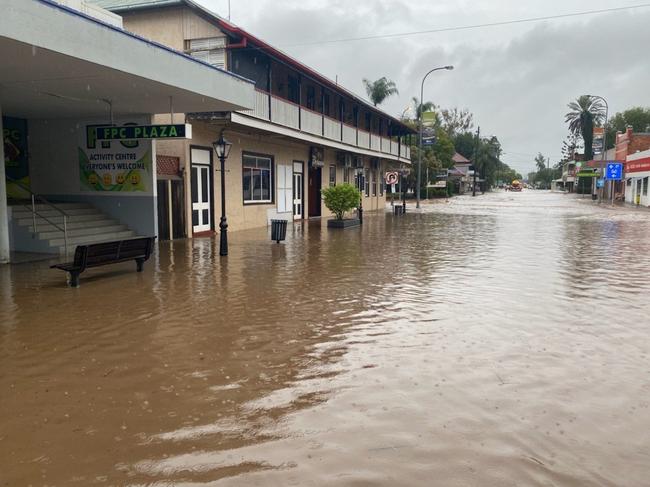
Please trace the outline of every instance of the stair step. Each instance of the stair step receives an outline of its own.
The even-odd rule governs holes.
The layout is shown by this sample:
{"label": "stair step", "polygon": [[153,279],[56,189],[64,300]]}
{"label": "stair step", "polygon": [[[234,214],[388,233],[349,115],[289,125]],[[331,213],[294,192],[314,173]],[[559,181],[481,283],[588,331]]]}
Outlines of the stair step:
{"label": "stair step", "polygon": [[[68,232],[75,229],[92,227],[94,228],[119,224],[114,220],[104,216],[103,219],[75,221],[68,221],[67,226]],[[56,227],[46,222],[40,224],[37,222],[36,232],[41,233],[55,231],[61,231]],[[29,232],[33,233],[35,231],[30,220],[30,224],[28,227]],[[58,226],[62,227],[62,221]]]}
{"label": "stair step", "polygon": [[[131,230],[122,230],[124,231],[106,233],[95,235],[90,235],[74,237],[68,239],[68,246],[71,247],[77,245],[96,243],[118,240],[121,240],[135,237],[135,233]],[[50,247],[64,247],[64,238],[57,238],[49,241]]]}
{"label": "stair step", "polygon": [[[127,226],[112,221],[113,225],[94,226],[96,225],[73,229],[68,228],[67,232],[69,241],[75,237],[96,235],[100,235],[108,233],[114,233],[127,230]],[[44,240],[63,239],[63,232],[55,229],[56,230],[43,232],[39,231],[37,234],[38,238]]]}
{"label": "stair step", "polygon": [[[67,217],[67,223],[76,222],[83,222],[96,221],[106,219],[106,215],[96,210],[92,211],[94,212],[78,215],[72,215]],[[63,225],[63,216],[59,214],[58,216],[47,217],[48,221],[42,218],[36,217],[36,222],[37,226],[55,223],[58,225]],[[26,218],[17,218],[16,221],[19,226],[33,226],[33,219],[31,215]]]}
{"label": "stair step", "polygon": [[[55,202],[51,201],[53,206],[60,209],[64,211],[76,209],[93,208],[89,203],[81,202]],[[14,213],[22,211],[28,211],[31,215],[31,205],[29,202],[28,204],[14,205],[12,206],[12,210]],[[42,203],[37,203],[35,206],[36,210],[38,211],[53,210],[52,206]]]}
{"label": "stair step", "polygon": [[[63,210],[69,217],[74,216],[99,213],[96,209],[91,207],[84,207],[82,208],[77,208],[65,209]],[[56,217],[62,217],[61,212],[49,207],[47,209],[37,210],[37,217],[40,215],[47,218]],[[32,217],[32,209],[22,208],[18,210],[12,210],[13,217],[19,219]]]}

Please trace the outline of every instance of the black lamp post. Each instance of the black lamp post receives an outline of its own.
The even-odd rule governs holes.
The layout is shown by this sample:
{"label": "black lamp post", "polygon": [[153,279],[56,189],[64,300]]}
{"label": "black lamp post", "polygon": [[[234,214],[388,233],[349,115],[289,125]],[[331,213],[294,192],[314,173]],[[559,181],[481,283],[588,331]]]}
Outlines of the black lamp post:
{"label": "black lamp post", "polygon": [[227,230],[228,226],[226,216],[225,183],[225,161],[228,156],[232,146],[232,144],[223,137],[223,131],[222,129],[219,139],[212,144],[215,152],[220,161],[221,181],[221,216],[219,225],[220,231],[220,256],[228,256],[228,251]]}

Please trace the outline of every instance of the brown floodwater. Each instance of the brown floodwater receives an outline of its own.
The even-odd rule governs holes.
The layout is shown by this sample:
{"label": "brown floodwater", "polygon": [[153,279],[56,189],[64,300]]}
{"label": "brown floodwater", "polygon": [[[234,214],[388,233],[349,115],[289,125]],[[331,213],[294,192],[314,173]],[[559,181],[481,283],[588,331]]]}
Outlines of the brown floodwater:
{"label": "brown floodwater", "polygon": [[318,221],[290,228],[286,244],[272,244],[265,229],[230,234],[230,257],[220,260],[216,240],[201,239],[164,243],[141,275],[130,263],[86,272],[78,289],[66,288],[64,274],[39,263],[0,267],[0,486],[426,486],[648,486],[650,477],[650,212],[628,208],[601,208],[572,196],[531,191],[456,198],[401,217],[367,213],[363,229],[328,230]]}

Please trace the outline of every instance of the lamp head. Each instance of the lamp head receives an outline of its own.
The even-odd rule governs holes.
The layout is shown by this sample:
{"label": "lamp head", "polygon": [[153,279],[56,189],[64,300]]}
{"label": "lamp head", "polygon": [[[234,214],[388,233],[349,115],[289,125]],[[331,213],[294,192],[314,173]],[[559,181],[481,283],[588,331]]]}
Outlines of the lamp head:
{"label": "lamp head", "polygon": [[447,65],[449,66],[445,66],[444,69],[449,70],[453,70],[454,68],[454,66],[452,65]]}
{"label": "lamp head", "polygon": [[212,144],[215,152],[219,159],[226,159],[228,156],[232,146],[232,143],[225,139],[223,135],[223,130],[220,135],[219,139]]}

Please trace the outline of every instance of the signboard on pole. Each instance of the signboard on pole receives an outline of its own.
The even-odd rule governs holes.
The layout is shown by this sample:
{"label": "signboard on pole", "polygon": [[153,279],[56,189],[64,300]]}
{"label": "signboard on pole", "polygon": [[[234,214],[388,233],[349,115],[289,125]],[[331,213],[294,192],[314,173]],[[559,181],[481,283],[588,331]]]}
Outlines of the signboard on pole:
{"label": "signboard on pole", "polygon": [[607,162],[606,168],[605,179],[610,180],[623,180],[623,164],[616,162]]}
{"label": "signboard on pole", "polygon": [[425,127],[431,127],[435,125],[436,120],[436,116],[435,112],[429,111],[427,112],[423,112],[422,115],[422,125]]}
{"label": "signboard on pole", "polygon": [[601,154],[604,148],[603,146],[604,138],[604,127],[594,127],[593,131],[592,150],[594,155]]}
{"label": "signboard on pole", "polygon": [[387,185],[393,185],[397,183],[399,178],[399,174],[396,172],[387,172],[385,175],[385,180]]}
{"label": "signboard on pole", "polygon": [[604,188],[604,179],[600,178],[598,180],[597,178],[596,187],[599,189]]}
{"label": "signboard on pole", "polygon": [[423,136],[422,139],[422,143],[423,147],[431,147],[435,145],[436,140],[435,136]]}

